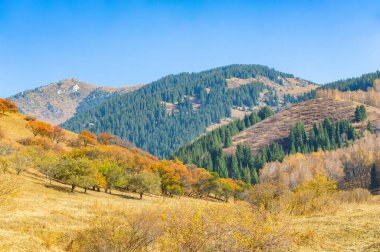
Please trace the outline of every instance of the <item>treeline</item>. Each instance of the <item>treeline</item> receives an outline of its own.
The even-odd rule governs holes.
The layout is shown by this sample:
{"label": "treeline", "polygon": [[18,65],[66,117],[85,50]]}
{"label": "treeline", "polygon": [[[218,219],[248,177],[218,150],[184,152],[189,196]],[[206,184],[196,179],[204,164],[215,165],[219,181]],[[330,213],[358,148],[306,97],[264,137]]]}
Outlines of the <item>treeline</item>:
{"label": "treeline", "polygon": [[[375,87],[376,83],[380,78],[380,71],[375,71],[377,72],[365,74],[359,77],[336,81],[322,85],[316,89],[299,96],[295,98],[289,95],[285,95],[285,100],[292,103],[296,103],[316,98],[322,94],[326,92],[326,90],[338,90],[343,92],[354,91],[371,91]],[[351,98],[348,100],[357,100]],[[329,97],[333,98],[330,94]],[[341,95],[345,95],[342,92]],[[366,97],[367,101],[369,99]],[[335,93],[334,97],[336,97]],[[363,98],[360,100],[364,100]],[[377,99],[372,99],[375,100]]]}
{"label": "treeline", "polygon": [[350,78],[345,80],[341,80],[329,83],[323,85],[318,89],[336,89],[342,91],[353,91],[360,90],[367,91],[367,89],[374,86],[374,82],[375,80],[380,78],[380,71],[377,71],[373,73],[363,74],[362,76],[354,78]]}
{"label": "treeline", "polygon": [[239,132],[239,125],[244,125],[244,122],[251,122],[248,118],[256,118],[255,122],[260,120],[260,114],[253,113],[249,116],[246,116],[245,119],[237,121],[213,131],[197,140],[193,143],[179,149],[173,156],[187,163],[193,163],[210,171],[216,172],[222,177],[228,177],[248,183],[256,184],[258,181],[258,174],[260,169],[267,163],[277,161],[282,161],[287,154],[302,153],[308,153],[323,150],[334,150],[342,147],[349,141],[357,139],[358,135],[351,123],[345,120],[341,121],[334,121],[327,118],[322,122],[314,125],[308,135],[302,122],[297,123],[291,127],[289,135],[282,143],[273,143],[263,148],[254,156],[249,146],[241,145],[237,145],[235,154],[228,156],[223,153],[223,149],[230,145],[230,136]]}
{"label": "treeline", "polygon": [[[73,118],[61,125],[66,128],[79,133],[86,128],[95,133],[107,131],[133,143],[140,148],[146,150],[159,157],[168,157],[179,147],[188,143],[201,134],[211,123],[218,123],[222,117],[230,117],[232,106],[252,106],[258,103],[259,94],[264,88],[263,83],[255,83],[246,85],[233,89],[227,88],[226,78],[250,78],[260,75],[277,82],[279,77],[292,77],[292,75],[279,72],[267,67],[256,65],[232,65],[198,73],[183,73],[176,75],[170,75],[127,94],[118,94],[113,96],[94,108],[79,113]],[[167,113],[166,103],[176,104],[177,111],[173,113]],[[194,110],[190,98],[195,98],[200,105],[199,109]]]}
{"label": "treeline", "polygon": [[326,117],[322,122],[318,124],[314,124],[307,137],[306,131],[302,122],[299,122],[295,125],[291,127],[290,134],[286,141],[285,150],[286,153],[293,154],[298,152],[303,153],[315,152],[321,150],[334,150],[342,147],[349,140],[355,140],[358,136],[357,132],[353,126],[350,122],[346,120],[338,121],[334,121]]}

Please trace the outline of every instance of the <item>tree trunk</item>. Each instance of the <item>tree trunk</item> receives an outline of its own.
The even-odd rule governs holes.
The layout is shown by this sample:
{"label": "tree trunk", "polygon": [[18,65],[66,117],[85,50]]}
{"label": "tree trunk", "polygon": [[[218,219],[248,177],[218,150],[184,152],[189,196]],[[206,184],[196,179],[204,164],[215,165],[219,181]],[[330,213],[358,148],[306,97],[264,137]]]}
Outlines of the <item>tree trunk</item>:
{"label": "tree trunk", "polygon": [[143,197],[143,193],[140,193],[140,199],[141,201]]}
{"label": "tree trunk", "polygon": [[88,192],[87,191],[87,187],[84,188],[84,193]]}
{"label": "tree trunk", "polygon": [[76,185],[74,184],[72,184],[71,192],[74,192]]}

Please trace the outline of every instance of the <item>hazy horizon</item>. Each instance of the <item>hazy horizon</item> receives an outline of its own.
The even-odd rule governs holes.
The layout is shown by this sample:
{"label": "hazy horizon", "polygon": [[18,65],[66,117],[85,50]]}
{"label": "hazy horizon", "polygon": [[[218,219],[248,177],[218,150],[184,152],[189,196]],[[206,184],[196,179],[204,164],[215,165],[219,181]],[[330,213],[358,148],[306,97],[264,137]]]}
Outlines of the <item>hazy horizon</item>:
{"label": "hazy horizon", "polygon": [[320,84],[328,82],[357,76],[380,69],[380,2],[374,1],[274,1],[221,1],[217,4],[213,1],[127,1],[1,1],[0,6],[0,96],[4,97],[64,79],[76,78],[82,81],[101,86],[122,86],[148,83],[166,75],[184,72],[195,72],[232,64],[258,64],[268,66]]}

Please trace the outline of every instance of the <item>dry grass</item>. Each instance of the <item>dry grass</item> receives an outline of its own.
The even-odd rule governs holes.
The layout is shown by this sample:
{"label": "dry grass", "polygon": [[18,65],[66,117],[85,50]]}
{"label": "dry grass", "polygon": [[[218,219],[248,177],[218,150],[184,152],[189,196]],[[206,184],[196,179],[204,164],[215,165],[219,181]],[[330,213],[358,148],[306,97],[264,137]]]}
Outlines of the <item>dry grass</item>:
{"label": "dry grass", "polygon": [[177,198],[170,199],[154,196],[145,196],[143,200],[138,200],[138,195],[116,192],[112,195],[101,192],[90,191],[86,194],[80,192],[76,193],[71,193],[68,186],[55,182],[50,185],[44,176],[33,170],[29,170],[18,177],[20,187],[17,195],[13,197],[13,203],[1,206],[0,211],[0,251],[6,250],[21,251],[39,251],[50,250],[61,251],[62,247],[56,245],[61,243],[59,239],[87,227],[90,222],[98,213],[107,212],[111,214],[121,209],[126,212],[137,211],[143,211],[147,209],[163,209],[167,207],[180,207],[184,205],[202,205],[217,204],[210,202],[186,198],[176,199]]}
{"label": "dry grass", "polygon": [[[306,251],[325,250],[334,251],[361,250],[376,251],[380,237],[380,224],[377,220],[380,215],[380,198],[374,198],[373,203],[345,203],[333,213],[327,211],[311,216],[298,216],[274,215],[270,217],[273,222],[263,222],[264,218],[255,217],[266,213],[255,210],[250,214],[246,205],[231,203],[219,203],[182,197],[181,199],[147,196],[142,200],[138,200],[138,195],[116,192],[112,195],[101,192],[90,191],[86,194],[81,192],[71,193],[69,187],[53,181],[51,185],[42,175],[32,169],[17,177],[20,187],[12,202],[0,207],[0,251],[61,251],[68,249],[75,251],[83,251],[82,241],[109,243],[111,237],[103,234],[113,234],[115,242],[123,236],[123,232],[137,230],[137,234],[146,233],[144,240],[134,237],[142,244],[150,244],[151,248],[165,250],[172,246],[182,249],[188,246],[198,246],[203,239],[202,235],[215,239],[216,236],[224,238],[226,249],[232,250],[236,243],[243,241],[250,248],[255,248],[253,244],[258,244],[253,235],[244,236],[254,231],[250,228],[255,227],[255,234],[259,234],[265,240],[275,242],[286,250]],[[216,248],[223,249],[223,243],[207,243],[210,251]],[[239,239],[226,239],[235,231]],[[158,243],[152,244],[148,237],[154,237]],[[263,251],[271,251],[270,247],[263,246]],[[264,227],[267,229],[258,229],[255,223]],[[180,232],[189,232],[190,237]],[[128,246],[135,243],[132,239]],[[201,245],[198,249],[205,250]],[[286,222],[286,229],[282,228]]]}
{"label": "dry grass", "polygon": [[354,203],[341,205],[335,214],[322,214],[315,216],[297,216],[291,219],[291,224],[294,229],[297,240],[297,248],[301,251],[379,251],[380,247],[380,224],[379,220],[380,212],[379,198],[377,198],[377,203],[367,204],[356,204]]}

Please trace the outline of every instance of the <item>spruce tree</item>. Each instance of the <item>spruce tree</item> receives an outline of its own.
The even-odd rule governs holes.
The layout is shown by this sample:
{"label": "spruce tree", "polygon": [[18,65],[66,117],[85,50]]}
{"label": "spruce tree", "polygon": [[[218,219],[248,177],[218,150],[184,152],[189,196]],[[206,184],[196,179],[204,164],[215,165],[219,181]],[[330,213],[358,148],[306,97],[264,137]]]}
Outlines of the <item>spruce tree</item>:
{"label": "spruce tree", "polygon": [[364,121],[367,118],[366,109],[364,105],[359,105],[356,107],[355,114],[355,121],[358,122]]}
{"label": "spruce tree", "polygon": [[372,124],[371,121],[368,121],[367,125],[367,129],[370,133],[374,133],[374,129]]}
{"label": "spruce tree", "polygon": [[253,169],[251,173],[251,183],[253,184],[257,184],[259,181],[259,179],[256,169]]}

